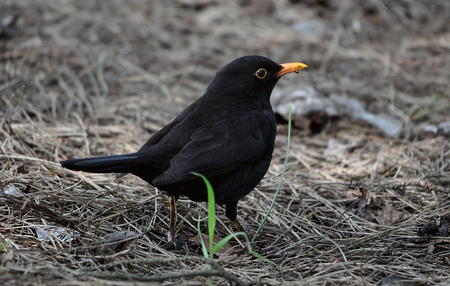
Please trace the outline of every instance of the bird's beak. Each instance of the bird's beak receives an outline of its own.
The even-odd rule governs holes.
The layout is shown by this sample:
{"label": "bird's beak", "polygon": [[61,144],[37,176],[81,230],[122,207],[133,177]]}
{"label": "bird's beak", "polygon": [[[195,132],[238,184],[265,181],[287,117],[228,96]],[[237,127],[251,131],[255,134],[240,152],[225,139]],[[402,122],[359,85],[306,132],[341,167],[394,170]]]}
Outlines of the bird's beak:
{"label": "bird's beak", "polygon": [[292,63],[287,63],[281,64],[282,68],[276,75],[278,77],[280,77],[286,74],[293,72],[299,72],[299,71],[308,67],[306,64],[299,62],[296,62]]}

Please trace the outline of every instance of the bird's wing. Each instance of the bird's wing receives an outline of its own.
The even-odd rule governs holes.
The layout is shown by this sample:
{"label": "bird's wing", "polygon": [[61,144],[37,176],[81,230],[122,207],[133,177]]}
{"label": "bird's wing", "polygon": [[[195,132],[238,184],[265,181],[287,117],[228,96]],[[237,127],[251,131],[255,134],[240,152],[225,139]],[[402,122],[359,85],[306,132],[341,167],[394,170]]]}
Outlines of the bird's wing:
{"label": "bird's wing", "polygon": [[198,108],[199,104],[202,100],[202,98],[200,98],[200,99],[194,102],[189,106],[181,113],[174,119],[168,124],[160,130],[152,135],[147,141],[137,152],[137,153],[144,152],[149,149],[153,147],[169,133],[173,130],[171,129],[191,115],[194,109]]}
{"label": "bird's wing", "polygon": [[170,161],[170,166],[161,174],[153,179],[153,185],[158,186],[184,182],[197,178],[190,172],[197,172],[209,177],[227,173],[236,170],[243,165],[251,164],[260,160],[269,144],[263,130],[247,122],[240,121],[240,126],[232,125],[230,121],[226,121],[218,126],[216,125],[212,128],[201,128],[197,130],[191,135],[190,140]]}

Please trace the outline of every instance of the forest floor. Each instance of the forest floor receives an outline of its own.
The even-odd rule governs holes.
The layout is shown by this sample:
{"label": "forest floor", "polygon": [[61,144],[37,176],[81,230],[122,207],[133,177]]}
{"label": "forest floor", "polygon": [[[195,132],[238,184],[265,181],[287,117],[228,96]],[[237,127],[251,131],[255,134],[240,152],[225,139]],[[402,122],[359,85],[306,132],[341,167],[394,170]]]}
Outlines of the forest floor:
{"label": "forest floor", "polygon": [[[432,1],[245,0],[237,1],[199,0],[158,1],[134,0],[88,1],[5,0],[0,8],[0,285],[195,285],[213,284],[314,285],[450,285],[450,238],[446,229],[450,224],[450,116],[450,1]],[[308,116],[295,118],[287,164],[285,160],[288,135],[287,123],[280,119],[272,164],[264,179],[239,205],[239,217],[250,236],[255,233],[268,210],[280,181],[281,191],[262,231],[256,240],[257,251],[271,260],[262,261],[247,253],[243,240],[230,242],[215,256],[213,271],[208,269],[199,249],[174,250],[165,248],[167,225],[167,197],[136,177],[127,176],[119,180],[112,174],[90,174],[63,169],[58,162],[70,158],[133,152],[203,92],[217,69],[233,59],[246,54],[265,55],[278,62],[301,61],[309,65],[308,69],[281,79],[274,93],[279,94],[314,91],[318,98],[329,99],[338,97],[356,100],[370,113],[396,119],[398,131],[389,134],[346,113],[325,122],[319,131],[309,130]],[[182,236],[198,240],[197,221],[201,218],[201,232],[206,235],[207,204],[181,199],[178,204],[179,217],[176,231]],[[222,238],[230,233],[223,209],[218,207],[217,237]]]}

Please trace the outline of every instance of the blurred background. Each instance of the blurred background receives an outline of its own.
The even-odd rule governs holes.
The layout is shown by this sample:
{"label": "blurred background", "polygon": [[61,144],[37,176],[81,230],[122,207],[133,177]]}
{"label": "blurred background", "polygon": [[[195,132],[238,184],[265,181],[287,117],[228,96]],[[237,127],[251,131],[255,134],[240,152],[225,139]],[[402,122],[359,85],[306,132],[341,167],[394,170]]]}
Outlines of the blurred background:
{"label": "blurred background", "polygon": [[[365,121],[389,136],[410,138],[413,129],[428,133],[449,132],[449,126],[441,123],[448,121],[450,66],[450,1],[371,0],[367,1],[335,0],[251,0],[229,1],[205,0],[147,1],[142,0],[120,1],[65,0],[51,1],[2,0],[0,14],[0,114],[4,117],[15,119],[26,117],[51,122],[57,119],[73,121],[76,113],[87,123],[123,123],[155,130],[172,118],[188,104],[201,95],[216,70],[234,58],[249,54],[257,54],[269,57],[278,62],[303,61],[311,67],[297,76],[289,76],[280,81],[275,94],[276,101],[275,108],[289,101],[297,102],[297,125],[314,133],[320,131],[327,119],[346,118]],[[311,126],[310,110],[320,126]],[[280,114],[287,113],[281,106]]]}

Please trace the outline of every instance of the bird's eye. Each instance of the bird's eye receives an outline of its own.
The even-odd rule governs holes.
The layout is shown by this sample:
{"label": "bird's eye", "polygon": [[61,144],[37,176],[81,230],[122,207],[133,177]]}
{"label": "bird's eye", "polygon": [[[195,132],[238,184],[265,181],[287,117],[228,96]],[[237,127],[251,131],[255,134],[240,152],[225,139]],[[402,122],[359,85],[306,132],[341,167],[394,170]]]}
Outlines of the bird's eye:
{"label": "bird's eye", "polygon": [[255,73],[255,76],[260,79],[264,79],[267,75],[267,73],[266,69],[262,68],[258,69]]}

